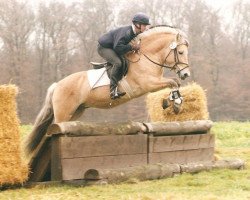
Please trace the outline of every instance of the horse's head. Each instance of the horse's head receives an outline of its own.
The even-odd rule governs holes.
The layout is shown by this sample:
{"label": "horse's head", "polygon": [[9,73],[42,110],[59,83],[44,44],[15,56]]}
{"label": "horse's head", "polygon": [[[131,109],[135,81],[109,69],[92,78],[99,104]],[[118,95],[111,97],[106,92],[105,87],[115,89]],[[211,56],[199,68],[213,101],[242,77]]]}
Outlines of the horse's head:
{"label": "horse's head", "polygon": [[166,54],[163,65],[164,64],[169,68],[172,70],[176,70],[175,71],[182,80],[190,76],[190,71],[188,61],[188,41],[179,33],[178,33],[175,38],[166,49],[165,54],[166,52]]}
{"label": "horse's head", "polygon": [[143,43],[142,46],[143,47],[141,53],[149,60],[153,63],[158,65],[162,67],[168,68],[175,71],[182,80],[190,76],[190,71],[188,61],[188,42],[184,34],[177,30],[173,28],[162,26],[164,27],[155,27],[141,34],[141,38]]}

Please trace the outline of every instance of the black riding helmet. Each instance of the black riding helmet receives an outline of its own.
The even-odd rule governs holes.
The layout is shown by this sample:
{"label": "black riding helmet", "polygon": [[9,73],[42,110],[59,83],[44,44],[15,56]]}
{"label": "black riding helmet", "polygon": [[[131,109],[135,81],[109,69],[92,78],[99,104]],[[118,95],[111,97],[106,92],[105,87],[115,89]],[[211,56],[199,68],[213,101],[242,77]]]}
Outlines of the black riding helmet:
{"label": "black riding helmet", "polygon": [[149,21],[149,17],[145,14],[140,12],[140,13],[135,14],[132,20],[133,23],[143,24],[146,25],[150,25]]}

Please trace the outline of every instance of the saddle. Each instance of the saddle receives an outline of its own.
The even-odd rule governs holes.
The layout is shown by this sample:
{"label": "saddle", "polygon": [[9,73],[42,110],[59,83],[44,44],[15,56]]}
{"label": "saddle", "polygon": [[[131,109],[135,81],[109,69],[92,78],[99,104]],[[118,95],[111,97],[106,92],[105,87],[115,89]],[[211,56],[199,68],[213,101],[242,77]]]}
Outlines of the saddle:
{"label": "saddle", "polygon": [[104,67],[107,68],[112,67],[112,64],[108,62],[104,62],[100,63],[96,62],[90,62],[90,64],[92,64],[93,69],[100,69]]}
{"label": "saddle", "polygon": [[[103,63],[95,62],[90,62],[93,67],[93,69],[100,69],[104,67],[107,69],[107,73],[109,78],[110,78],[111,70],[113,66],[111,63],[107,62],[101,62]],[[123,56],[120,56],[120,58],[122,62],[122,73],[124,77],[127,74],[129,65],[129,61]]]}

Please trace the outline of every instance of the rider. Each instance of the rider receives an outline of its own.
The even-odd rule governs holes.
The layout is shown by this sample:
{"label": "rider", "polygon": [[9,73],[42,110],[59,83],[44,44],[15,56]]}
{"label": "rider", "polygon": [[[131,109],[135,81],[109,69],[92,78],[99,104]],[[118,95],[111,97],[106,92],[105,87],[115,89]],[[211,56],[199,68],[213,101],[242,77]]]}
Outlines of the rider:
{"label": "rider", "polygon": [[98,51],[99,55],[105,59],[105,60],[113,65],[112,70],[111,68],[110,95],[111,99],[115,99],[121,97],[127,93],[118,91],[118,83],[122,78],[123,74],[122,73],[123,69],[122,68],[122,62],[120,58],[123,55],[132,50],[137,51],[140,49],[140,45],[136,44],[130,45],[129,42],[137,35],[145,31],[147,25],[150,25],[149,18],[146,14],[142,13],[138,13],[134,15],[132,21],[132,25],[120,27],[110,31],[101,36],[98,41]]}

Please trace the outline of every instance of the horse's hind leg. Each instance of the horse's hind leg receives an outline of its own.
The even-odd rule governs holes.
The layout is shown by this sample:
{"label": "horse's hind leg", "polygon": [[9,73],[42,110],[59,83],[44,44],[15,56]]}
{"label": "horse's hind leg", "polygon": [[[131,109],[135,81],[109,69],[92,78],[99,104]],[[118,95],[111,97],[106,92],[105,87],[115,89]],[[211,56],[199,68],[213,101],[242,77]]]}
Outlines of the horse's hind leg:
{"label": "horse's hind leg", "polygon": [[54,119],[55,119],[54,123],[57,123],[69,121],[73,118],[74,114],[78,108],[81,103],[80,104],[79,96],[75,95],[71,95],[73,94],[70,92],[66,92],[62,90],[58,89],[60,90],[55,91],[52,101],[53,105],[54,113]]}
{"label": "horse's hind leg", "polygon": [[70,120],[73,121],[79,119],[82,115],[84,111],[86,108],[85,109],[84,104],[81,104],[76,110]]}
{"label": "horse's hind leg", "polygon": [[58,123],[63,122],[70,121],[70,120],[72,117],[74,113],[75,109],[75,107],[67,105],[61,104],[61,105],[59,104],[58,106],[58,104],[54,106],[54,123]]}
{"label": "horse's hind leg", "polygon": [[[54,111],[54,119],[55,119],[54,123],[57,123],[69,121],[76,116],[75,112],[78,110],[78,116],[81,112],[78,109],[80,105],[84,103],[89,95],[90,87],[88,83],[88,80],[86,72],[80,72],[71,75],[60,81],[58,83],[53,94],[52,102]],[[82,106],[82,111],[83,111],[84,106],[83,108]]]}

